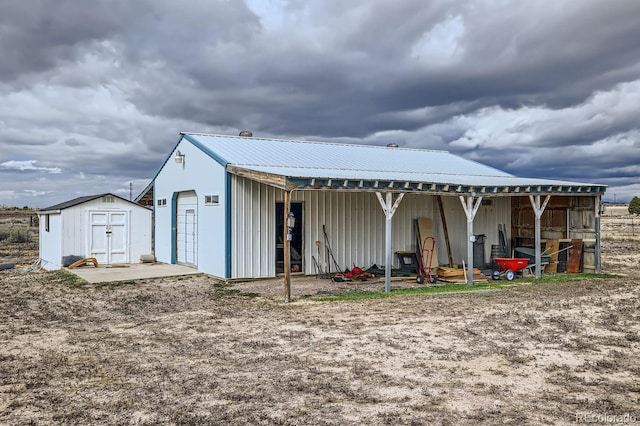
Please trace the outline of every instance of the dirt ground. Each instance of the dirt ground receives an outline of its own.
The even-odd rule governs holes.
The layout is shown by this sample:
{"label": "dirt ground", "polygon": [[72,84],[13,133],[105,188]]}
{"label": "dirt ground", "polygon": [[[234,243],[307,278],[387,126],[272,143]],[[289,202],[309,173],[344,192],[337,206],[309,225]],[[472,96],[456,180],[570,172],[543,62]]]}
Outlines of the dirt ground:
{"label": "dirt ground", "polygon": [[[507,424],[640,423],[640,242],[632,239],[603,240],[603,271],[626,274],[615,278],[532,284],[519,283],[507,289],[464,294],[416,295],[357,301],[317,302],[301,297],[313,291],[314,278],[294,280],[294,303],[280,303],[281,281],[246,283],[225,286],[206,276],[100,285],[78,285],[74,278],[60,273],[0,273],[0,424],[121,424],[144,425],[169,424],[372,424],[440,424],[444,425]],[[262,286],[267,289],[262,297],[242,294]]]}

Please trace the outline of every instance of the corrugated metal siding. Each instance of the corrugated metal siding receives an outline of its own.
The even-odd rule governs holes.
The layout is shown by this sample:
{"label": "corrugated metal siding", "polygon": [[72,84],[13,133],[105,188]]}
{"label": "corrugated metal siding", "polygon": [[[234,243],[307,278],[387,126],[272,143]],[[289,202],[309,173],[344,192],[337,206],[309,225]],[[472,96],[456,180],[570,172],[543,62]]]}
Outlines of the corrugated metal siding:
{"label": "corrugated metal siding", "polygon": [[[327,191],[329,192],[294,192],[292,200],[304,202],[305,227],[304,231],[305,259],[305,273],[314,273],[311,256],[318,256],[315,241],[321,241],[321,263],[327,264],[323,226],[324,225],[332,252],[341,269],[351,268],[355,265],[367,268],[375,263],[381,266],[384,262],[384,215],[375,195],[370,193],[352,193]],[[394,232],[395,239],[401,239],[398,232]]]}
{"label": "corrugated metal siding", "polygon": [[[507,234],[511,226],[511,202],[509,198],[496,197],[491,199],[491,205],[480,205],[474,221],[474,235],[485,234],[485,262],[489,263],[491,251],[491,245],[499,245],[498,224],[506,224]],[[458,197],[442,197],[452,253],[453,262],[459,264],[466,260],[467,252],[467,220],[462,206]],[[443,243],[445,238],[440,225],[438,231],[438,252],[440,264],[447,263],[446,247]],[[506,235],[507,242],[511,235]],[[441,223],[438,216],[438,223]]]}
{"label": "corrugated metal siding", "polygon": [[232,215],[232,278],[267,277],[275,276],[275,214],[276,192],[275,188],[246,179],[233,176],[231,189]]}
{"label": "corrugated metal siding", "polygon": [[[341,267],[352,267],[354,263],[367,267],[374,263],[382,264],[384,259],[384,215],[374,194],[364,193],[319,192],[293,192],[291,202],[303,202],[303,219],[304,234],[303,238],[304,272],[308,274],[314,273],[311,256],[318,256],[315,241],[322,241],[321,254],[322,261],[326,262],[323,228],[324,223],[334,256]],[[283,191],[239,177],[233,177],[232,182],[233,203],[232,234],[232,277],[238,278],[275,276],[275,259],[276,231],[275,204],[284,200]],[[394,240],[402,244],[405,239],[411,243],[410,229],[402,233],[397,231]],[[409,231],[409,238],[405,237]]]}
{"label": "corrugated metal siding", "polygon": [[[351,268],[355,265],[367,268],[373,264],[385,265],[385,216],[374,193],[361,192],[311,191],[297,191],[292,193],[292,202],[302,202],[304,214],[304,272],[309,275],[315,273],[311,256],[318,257],[315,241],[322,241],[320,256],[322,263],[326,263],[323,224],[326,230],[334,256],[342,269]],[[232,278],[267,277],[275,276],[275,204],[284,200],[283,191],[235,175],[232,179],[232,251]],[[441,264],[448,263],[444,235],[435,197],[416,194],[406,194],[393,218],[392,239],[392,251],[416,250],[413,220],[420,217],[432,217],[437,243],[438,258]],[[474,234],[486,234],[485,261],[489,263],[491,244],[498,244],[498,223],[505,224],[510,230],[510,200],[506,198],[493,198],[491,206],[480,206],[474,222]],[[443,201],[454,263],[461,263],[466,257],[466,218],[458,197],[443,197]],[[394,255],[394,268],[399,265]]]}

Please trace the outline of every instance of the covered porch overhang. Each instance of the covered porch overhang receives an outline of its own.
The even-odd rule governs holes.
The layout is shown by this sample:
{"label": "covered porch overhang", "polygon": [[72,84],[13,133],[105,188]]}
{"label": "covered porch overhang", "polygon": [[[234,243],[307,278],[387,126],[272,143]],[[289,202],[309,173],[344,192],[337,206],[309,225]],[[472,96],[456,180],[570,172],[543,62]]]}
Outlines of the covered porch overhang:
{"label": "covered porch overhang", "polygon": [[[601,196],[606,191],[606,187],[601,185],[579,184],[534,179],[514,178],[512,183],[510,178],[496,177],[496,183],[473,184],[456,182],[440,182],[379,178],[301,177],[257,170],[228,164],[226,172],[281,189],[285,192],[284,222],[290,213],[291,193],[295,191],[324,191],[375,192],[385,216],[385,258],[387,263],[385,278],[385,291],[391,291],[391,270],[390,266],[392,258],[391,235],[392,219],[405,194],[409,193],[439,196],[454,196],[458,197],[467,218],[467,271],[467,285],[473,285],[473,245],[475,238],[473,232],[473,221],[483,198],[502,197],[528,197],[535,213],[535,274],[537,279],[541,274],[541,257],[540,218],[551,196],[556,195],[597,197],[596,210],[596,271],[600,272],[600,237],[600,213],[599,208]],[[283,238],[285,245],[284,249],[285,263],[284,283],[285,301],[289,303],[291,294],[290,279],[290,249],[286,226]],[[477,180],[490,181],[485,175]],[[463,176],[472,181],[475,176]]]}
{"label": "covered porch overhang", "polygon": [[[314,177],[295,177],[254,170],[239,166],[227,165],[227,172],[276,187],[286,191],[301,190],[367,191],[374,192],[412,192],[441,195],[505,196],[542,195],[595,195],[602,194],[606,191],[606,187],[598,185],[566,184],[562,183],[546,184],[496,184],[490,185],[466,184],[451,182],[435,182],[370,178],[365,179]],[[474,176],[465,176],[472,180]],[[504,177],[498,179],[504,181]],[[482,179],[487,179],[483,175]],[[513,179],[524,180],[520,178]]]}

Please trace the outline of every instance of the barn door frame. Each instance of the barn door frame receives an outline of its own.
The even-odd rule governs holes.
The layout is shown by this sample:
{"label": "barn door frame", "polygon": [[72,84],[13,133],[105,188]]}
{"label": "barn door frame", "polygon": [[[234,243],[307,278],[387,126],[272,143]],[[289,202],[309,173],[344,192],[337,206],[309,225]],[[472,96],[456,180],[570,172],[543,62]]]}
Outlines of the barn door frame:
{"label": "barn door frame", "polygon": [[[195,190],[176,192],[172,200],[172,223],[172,263],[184,265],[197,268],[199,247],[198,246],[198,219],[199,215],[198,196]],[[194,203],[185,205],[189,207],[181,209],[181,197],[194,197]]]}

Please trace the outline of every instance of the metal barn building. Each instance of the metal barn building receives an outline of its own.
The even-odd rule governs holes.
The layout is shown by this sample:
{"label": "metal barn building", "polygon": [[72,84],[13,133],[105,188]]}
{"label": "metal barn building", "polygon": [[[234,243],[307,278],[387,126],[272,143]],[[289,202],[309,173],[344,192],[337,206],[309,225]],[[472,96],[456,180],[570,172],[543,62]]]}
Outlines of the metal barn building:
{"label": "metal barn building", "polygon": [[[190,265],[207,274],[228,279],[271,277],[292,272],[313,274],[318,255],[317,242],[323,242],[325,230],[338,264],[343,267],[398,264],[393,252],[415,250],[414,219],[431,217],[440,260],[447,258],[443,228],[446,224],[453,262],[472,264],[472,242],[476,234],[485,234],[487,245],[498,244],[497,227],[503,223],[508,233],[517,232],[539,241],[544,232],[561,231],[568,239],[573,235],[598,239],[600,199],[606,188],[600,185],[518,177],[444,151],[259,138],[250,136],[225,136],[182,132],[179,141],[141,198],[153,195],[155,215],[155,255],[159,261]],[[296,219],[289,241],[284,223],[291,212]],[[526,210],[523,214],[514,214],[514,205]],[[545,212],[546,205],[554,208]]]}
{"label": "metal barn building", "polygon": [[43,268],[49,270],[61,269],[64,256],[79,256],[83,258],[94,257],[100,265],[138,263],[141,255],[152,253],[152,210],[112,194],[108,193],[81,197],[39,210],[39,243],[40,261]]}

